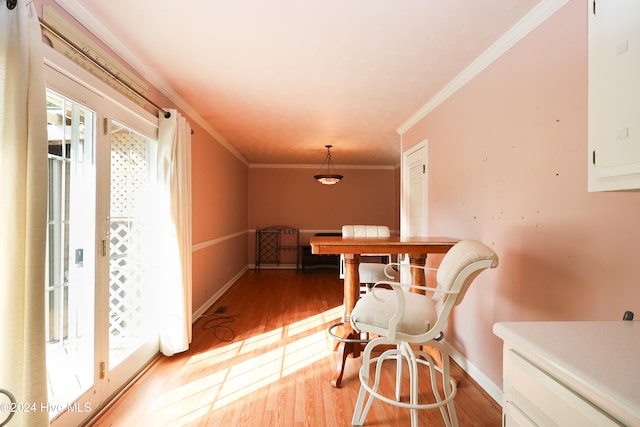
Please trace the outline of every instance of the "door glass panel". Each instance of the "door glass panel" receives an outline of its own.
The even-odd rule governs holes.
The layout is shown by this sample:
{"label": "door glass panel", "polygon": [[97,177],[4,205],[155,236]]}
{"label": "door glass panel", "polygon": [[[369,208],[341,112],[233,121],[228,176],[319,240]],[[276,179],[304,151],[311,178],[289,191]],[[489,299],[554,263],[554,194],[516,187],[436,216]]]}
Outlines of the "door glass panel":
{"label": "door glass panel", "polygon": [[141,222],[145,220],[140,215],[141,200],[153,175],[150,161],[155,151],[155,142],[115,122],[111,122],[111,169],[110,206],[109,316],[109,369],[112,370],[147,341],[152,334],[152,325],[148,314],[151,307],[149,295],[142,284],[140,259],[143,255],[141,248],[145,246],[140,237]]}
{"label": "door glass panel", "polygon": [[[141,216],[136,211],[137,199],[155,173],[156,141],[143,136],[157,134],[157,119],[143,111],[138,114],[80,85],[53,69],[47,68],[48,165],[48,209],[46,274],[44,283],[48,390],[51,406],[49,413],[52,426],[79,425],[138,372],[158,352],[158,338],[154,322],[146,320],[148,312],[155,306],[141,286],[140,256],[144,251],[137,249],[144,245],[138,237]],[[117,115],[127,126],[103,118],[107,114]]]}
{"label": "door glass panel", "polygon": [[49,184],[48,193],[47,264],[45,291],[45,310],[47,353],[47,370],[50,402],[61,407],[74,401],[94,384],[94,318],[93,313],[94,295],[95,177],[92,154],[94,138],[94,113],[80,105],[48,90],[47,94],[48,164]]}

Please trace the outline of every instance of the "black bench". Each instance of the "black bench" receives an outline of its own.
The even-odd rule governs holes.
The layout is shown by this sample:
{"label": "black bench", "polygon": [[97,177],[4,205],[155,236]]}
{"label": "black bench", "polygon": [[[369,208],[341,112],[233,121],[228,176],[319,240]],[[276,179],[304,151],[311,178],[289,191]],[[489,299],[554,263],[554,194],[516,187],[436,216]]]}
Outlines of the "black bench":
{"label": "black bench", "polygon": [[[303,245],[300,247],[301,265],[303,270],[311,268],[330,268],[339,270],[340,255],[322,255],[312,254],[311,247],[310,245]],[[327,233],[316,233],[315,236],[341,236],[342,234],[338,232],[334,233],[329,232]]]}

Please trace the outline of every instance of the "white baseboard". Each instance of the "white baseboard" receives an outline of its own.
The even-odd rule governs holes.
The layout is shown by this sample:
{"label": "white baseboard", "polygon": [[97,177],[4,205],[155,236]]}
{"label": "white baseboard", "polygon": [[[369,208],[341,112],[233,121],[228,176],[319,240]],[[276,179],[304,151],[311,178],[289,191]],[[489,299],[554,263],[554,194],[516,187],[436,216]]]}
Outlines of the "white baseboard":
{"label": "white baseboard", "polygon": [[212,306],[248,269],[248,265],[232,278],[217,292],[198,309],[193,313],[192,323],[196,321],[202,314]]}
{"label": "white baseboard", "polygon": [[478,368],[468,360],[458,351],[448,343],[445,340],[445,344],[449,352],[451,358],[472,378],[486,391],[492,399],[502,406],[502,395],[503,393],[501,387],[499,387]]}

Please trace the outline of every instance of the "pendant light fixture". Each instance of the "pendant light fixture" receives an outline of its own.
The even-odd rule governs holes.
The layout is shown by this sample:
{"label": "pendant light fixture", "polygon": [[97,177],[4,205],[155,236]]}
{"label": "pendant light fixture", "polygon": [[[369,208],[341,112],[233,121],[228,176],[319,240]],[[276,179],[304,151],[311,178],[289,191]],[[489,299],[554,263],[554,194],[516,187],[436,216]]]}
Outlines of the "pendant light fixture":
{"label": "pendant light fixture", "polygon": [[[324,145],[327,149],[327,154],[325,159],[318,173],[314,177],[317,181],[323,184],[328,185],[332,185],[338,183],[343,177],[343,175],[337,174],[335,168],[331,159],[331,155],[330,150],[333,145]],[[326,170],[324,168],[326,164]]]}

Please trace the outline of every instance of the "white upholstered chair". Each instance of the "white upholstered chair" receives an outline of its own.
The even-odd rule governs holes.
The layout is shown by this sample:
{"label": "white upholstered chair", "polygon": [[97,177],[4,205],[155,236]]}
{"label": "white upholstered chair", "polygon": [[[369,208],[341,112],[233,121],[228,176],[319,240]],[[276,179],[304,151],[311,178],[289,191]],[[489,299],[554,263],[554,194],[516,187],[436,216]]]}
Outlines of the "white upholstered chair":
{"label": "white upholstered chair", "polygon": [[[359,265],[359,280],[361,284],[361,294],[364,293],[377,282],[385,280],[397,281],[398,277],[397,271],[392,268],[385,268],[387,264],[391,262],[391,255],[382,255],[386,258],[386,263],[361,262]],[[342,228],[342,238],[358,238],[362,237],[369,238],[385,238],[390,237],[390,230],[388,226],[370,225],[344,225]],[[340,278],[344,280],[344,255],[340,256]],[[366,257],[368,255],[362,254]]]}
{"label": "white upholstered chair", "polygon": [[[449,358],[446,347],[441,341],[441,333],[454,306],[460,303],[471,283],[479,273],[488,268],[495,268],[498,264],[498,258],[494,251],[482,243],[472,240],[463,240],[452,247],[443,258],[436,275],[437,287],[431,288],[386,281],[377,283],[373,290],[358,300],[350,318],[351,323],[356,331],[379,335],[368,343],[363,354],[363,364],[359,374],[361,386],[353,416],[352,425],[362,426],[373,400],[379,399],[390,404],[411,409],[411,426],[417,427],[418,415],[417,410],[439,408],[446,426],[457,426],[457,419],[453,400],[456,393],[456,381],[450,377]],[[379,392],[382,365],[389,359],[396,360],[396,385],[395,396],[390,397]],[[428,403],[420,403],[418,399],[418,365],[428,366],[434,398]],[[409,401],[400,401],[403,363],[408,365],[409,385]],[[442,357],[442,366],[437,366],[435,360],[420,346],[430,346],[439,351]],[[372,351],[379,346],[386,350],[377,357],[372,357]],[[408,291],[412,288],[432,293],[431,295]],[[378,288],[379,284],[391,285],[391,289]],[[438,388],[438,380],[442,385],[442,396]],[[374,379],[369,378],[374,365]]]}

